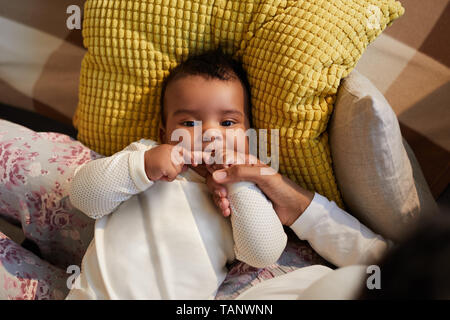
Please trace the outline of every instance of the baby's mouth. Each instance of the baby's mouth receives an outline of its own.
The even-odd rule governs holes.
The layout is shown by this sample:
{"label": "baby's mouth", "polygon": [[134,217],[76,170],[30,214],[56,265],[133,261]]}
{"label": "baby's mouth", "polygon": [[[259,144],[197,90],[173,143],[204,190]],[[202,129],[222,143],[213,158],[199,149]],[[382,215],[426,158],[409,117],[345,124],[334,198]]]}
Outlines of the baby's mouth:
{"label": "baby's mouth", "polygon": [[206,177],[209,172],[209,171],[206,166],[206,164],[202,163],[203,164],[199,164],[196,166],[189,165],[189,168],[193,170],[197,173],[203,177]]}

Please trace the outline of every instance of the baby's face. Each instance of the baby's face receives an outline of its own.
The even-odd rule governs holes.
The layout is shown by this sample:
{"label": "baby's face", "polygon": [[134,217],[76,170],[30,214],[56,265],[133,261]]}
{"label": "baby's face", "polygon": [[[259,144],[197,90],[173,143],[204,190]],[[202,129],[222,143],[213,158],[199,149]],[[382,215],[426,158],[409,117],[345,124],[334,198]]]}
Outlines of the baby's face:
{"label": "baby's face", "polygon": [[[166,122],[161,129],[161,142],[169,144],[178,144],[180,140],[171,141],[172,133],[177,129],[183,129],[188,132],[191,138],[191,150],[194,150],[194,127],[200,125],[198,121],[201,121],[201,131],[195,131],[203,135],[208,129],[214,129],[218,136],[222,137],[225,146],[226,129],[242,129],[242,133],[250,127],[249,120],[245,112],[245,96],[244,89],[241,83],[238,79],[233,79],[225,81],[218,79],[208,79],[200,75],[190,75],[173,81],[169,83],[165,91],[164,104],[164,109]],[[202,150],[212,142],[203,140],[202,146]]]}

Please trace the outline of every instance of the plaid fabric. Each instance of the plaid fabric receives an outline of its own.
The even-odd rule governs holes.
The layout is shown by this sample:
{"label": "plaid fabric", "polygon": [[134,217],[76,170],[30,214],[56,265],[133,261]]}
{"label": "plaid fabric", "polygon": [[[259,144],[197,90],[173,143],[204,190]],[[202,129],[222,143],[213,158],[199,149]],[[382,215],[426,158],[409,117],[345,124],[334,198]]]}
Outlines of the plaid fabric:
{"label": "plaid fabric", "polygon": [[69,30],[66,25],[66,21],[69,16],[66,11],[70,5],[77,5],[83,10],[84,0],[60,0],[56,1],[48,0],[23,0],[16,2],[5,0],[0,0],[0,102],[13,106],[37,112],[49,117],[71,125],[71,119],[75,111],[78,100],[78,86],[81,61],[86,51],[82,42],[81,30]]}
{"label": "plaid fabric", "polygon": [[[447,187],[450,181],[450,70],[450,47],[448,41],[450,30],[450,9],[449,0],[400,0],[405,9],[405,14],[391,26],[387,28],[381,36],[370,45],[357,65],[357,69],[374,83],[385,96],[398,116],[404,136],[416,155],[435,198]],[[85,51],[82,44],[81,30],[67,30],[66,21],[69,15],[65,12],[69,5],[77,5],[83,8],[84,0],[42,0],[38,1],[28,0],[14,1],[0,0],[0,28],[2,35],[0,39],[0,102],[34,111],[69,124],[77,106],[80,64]]]}
{"label": "plaid fabric", "polygon": [[435,199],[443,192],[450,182],[450,50],[448,38],[450,31],[450,5],[448,0],[434,0],[430,1],[412,0],[400,0],[405,9],[405,15],[399,19],[369,46],[356,68],[374,83],[384,95],[396,113],[398,117],[403,135],[413,150],[421,166]]}

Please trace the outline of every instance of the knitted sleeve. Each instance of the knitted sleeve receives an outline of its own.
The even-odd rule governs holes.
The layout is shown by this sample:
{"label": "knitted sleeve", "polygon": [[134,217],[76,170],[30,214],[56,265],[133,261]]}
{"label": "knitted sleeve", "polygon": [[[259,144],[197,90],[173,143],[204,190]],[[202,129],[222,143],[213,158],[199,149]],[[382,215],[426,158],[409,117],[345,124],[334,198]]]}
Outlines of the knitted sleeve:
{"label": "knitted sleeve", "polygon": [[232,212],[231,216],[231,220],[234,242],[234,249],[236,258],[254,267],[260,268],[268,266],[275,263],[281,255],[287,243],[287,236],[284,231],[283,227],[271,203],[260,189],[255,184],[248,182],[238,182],[228,186],[228,198]]}
{"label": "knitted sleeve", "polygon": [[122,202],[127,200],[132,196],[145,190],[153,184],[148,178],[145,172],[144,152],[157,143],[150,140],[141,140],[131,144],[121,151],[111,156],[91,161],[77,168],[70,186],[69,196],[72,204],[91,218],[98,219],[114,211]]}

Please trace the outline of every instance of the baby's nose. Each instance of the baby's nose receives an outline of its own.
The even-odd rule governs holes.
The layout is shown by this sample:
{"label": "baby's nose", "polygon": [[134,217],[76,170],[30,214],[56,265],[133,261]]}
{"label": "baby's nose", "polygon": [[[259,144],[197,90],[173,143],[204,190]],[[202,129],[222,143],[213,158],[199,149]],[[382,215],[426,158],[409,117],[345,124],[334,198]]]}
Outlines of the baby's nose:
{"label": "baby's nose", "polygon": [[221,149],[223,148],[224,140],[224,133],[219,129],[210,127],[209,129],[203,131],[202,140],[202,147],[203,151],[206,151],[213,152],[217,149]]}
{"label": "baby's nose", "polygon": [[224,134],[223,130],[219,127],[214,126],[208,125],[210,126],[204,126],[203,128],[202,137],[202,141],[207,143],[213,141],[223,141],[225,132]]}
{"label": "baby's nose", "polygon": [[217,133],[215,134],[209,134],[203,135],[202,146],[203,144],[203,149],[205,149],[205,147],[211,144],[218,143],[219,143],[223,144],[223,141],[224,139],[222,134]]}

